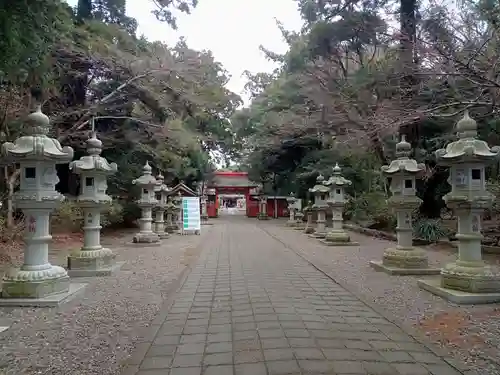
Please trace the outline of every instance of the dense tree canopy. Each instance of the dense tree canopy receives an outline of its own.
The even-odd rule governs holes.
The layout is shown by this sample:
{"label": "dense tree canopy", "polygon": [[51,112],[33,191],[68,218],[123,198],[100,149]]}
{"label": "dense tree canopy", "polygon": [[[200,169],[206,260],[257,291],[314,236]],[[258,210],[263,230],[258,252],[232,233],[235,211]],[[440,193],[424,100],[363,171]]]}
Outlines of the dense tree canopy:
{"label": "dense tree canopy", "polygon": [[[286,54],[280,55],[261,47],[268,58],[280,64],[273,74],[248,74],[247,91],[254,98],[250,106],[235,113],[231,122],[245,151],[242,158],[252,177],[265,183],[268,190],[280,193],[296,192],[304,199],[319,172],[328,177],[336,161],[344,166],[345,174],[354,181],[350,194],[366,203],[366,194],[379,194],[379,198],[367,201],[385,201],[388,192],[379,172],[381,166],[392,158],[399,133],[406,134],[416,150],[415,157],[426,163],[427,173],[419,189],[419,196],[424,199],[420,212],[425,216],[438,217],[444,204],[441,198],[448,190],[447,171],[435,166],[433,152],[451,139],[453,124],[466,108],[479,121],[482,135],[493,145],[499,143],[497,125],[499,76],[499,7],[491,2],[457,2],[454,7],[420,4],[413,0],[320,0],[296,0],[305,24],[300,33],[289,32],[277,24],[290,48]],[[494,180],[497,176],[495,167],[489,174]]]}
{"label": "dense tree canopy", "polygon": [[[210,51],[194,51],[182,40],[171,46],[136,36],[137,21],[125,14],[125,0],[80,0],[74,10],[61,0],[45,0],[32,2],[15,2],[14,6],[0,8],[0,21],[8,33],[0,39],[0,128],[2,141],[12,141],[22,132],[22,120],[33,108],[35,103],[40,102],[43,110],[52,120],[54,136],[64,144],[76,148],[76,158],[82,155],[84,143],[93,124],[106,148],[104,156],[118,164],[120,173],[113,178],[110,188],[112,194],[122,195],[129,193],[131,180],[138,176],[146,160],[165,174],[168,183],[177,183],[180,179],[191,186],[202,179],[213,169],[214,155],[221,155],[227,159],[235,150],[230,118],[242,101],[239,97],[225,88],[229,76],[221,65],[216,61]],[[196,4],[196,0],[150,1],[155,16],[176,28],[174,15],[179,12],[189,12]],[[67,168],[61,168],[59,190],[76,194],[76,187],[69,178]],[[17,171],[12,167],[5,167],[3,182],[10,192],[16,187]]]}

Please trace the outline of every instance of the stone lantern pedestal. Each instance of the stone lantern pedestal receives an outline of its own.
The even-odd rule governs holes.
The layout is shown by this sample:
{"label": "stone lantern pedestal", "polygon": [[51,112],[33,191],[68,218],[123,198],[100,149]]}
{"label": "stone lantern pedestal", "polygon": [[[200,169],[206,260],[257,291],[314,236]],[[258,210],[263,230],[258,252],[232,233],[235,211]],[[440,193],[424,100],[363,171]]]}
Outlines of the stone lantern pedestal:
{"label": "stone lantern pedestal", "polygon": [[259,213],[257,217],[258,220],[269,220],[269,217],[267,213],[267,196],[265,195],[261,195],[259,198]]}
{"label": "stone lantern pedestal", "polygon": [[155,193],[155,197],[158,203],[155,207],[155,211],[154,232],[158,235],[160,239],[165,239],[170,237],[168,233],[165,230],[165,223],[164,219],[167,202],[167,196],[169,191],[168,187],[164,183],[164,177],[160,172],[156,178],[158,184],[154,189]]}
{"label": "stone lantern pedestal", "polygon": [[25,243],[23,264],[20,268],[14,267],[7,270],[3,276],[0,306],[35,306],[39,307],[56,306],[73,294],[83,289],[86,284],[71,284],[66,270],[62,267],[50,264],[48,257],[49,251],[49,244],[52,238],[50,234],[50,214],[64,200],[64,196],[55,190],[55,186],[59,181],[56,170],[56,164],[67,164],[73,157],[73,149],[69,147],[62,147],[58,141],[47,136],[50,129],[50,122],[48,117],[42,113],[40,107],[28,117],[25,129],[28,129],[28,134],[19,138],[13,143],[6,142],[2,146],[2,156],[7,163],[19,163],[20,169],[20,184],[19,191],[14,194],[14,201],[18,209],[22,210],[25,218],[25,230],[24,239]]}
{"label": "stone lantern pedestal", "polygon": [[330,187],[328,205],[332,211],[332,229],[328,231],[322,243],[331,246],[357,246],[359,243],[351,241],[349,234],[343,229],[343,210],[345,203],[345,188],[351,184],[351,181],[343,177],[341,173],[341,169],[337,163],[333,169],[333,175],[328,180],[324,182],[324,185]]}
{"label": "stone lantern pedestal", "polygon": [[497,146],[490,149],[486,142],[477,139],[477,123],[466,113],[463,119],[458,122],[456,128],[459,139],[447,145],[446,149],[436,150],[436,156],[439,164],[450,167],[450,175],[449,182],[453,188],[444,198],[448,206],[453,209],[458,219],[458,232],[456,236],[459,243],[457,260],[444,266],[439,280],[418,280],[419,287],[455,303],[470,304],[479,304],[500,302],[500,270],[496,267],[487,265],[482,259],[481,240],[481,215],[485,209],[491,206],[494,198],[486,189],[485,166],[497,160],[500,150]]}
{"label": "stone lantern pedestal", "polygon": [[317,178],[316,185],[308,190],[313,194],[314,198],[313,208],[317,213],[317,218],[315,232],[310,237],[317,238],[325,238],[327,233],[326,230],[326,210],[328,206],[326,202],[329,191],[328,187],[324,185],[324,177],[320,174]]}
{"label": "stone lantern pedestal", "polygon": [[391,179],[391,188],[392,196],[388,199],[388,204],[395,214],[397,219],[397,246],[385,249],[382,261],[371,261],[370,265],[377,270],[382,271],[394,275],[428,275],[439,274],[440,270],[428,267],[428,258],[426,252],[422,249],[413,246],[413,237],[412,212],[420,206],[421,201],[416,195],[416,179],[425,169],[425,165],[416,163],[416,160],[410,158],[412,152],[411,145],[405,140],[405,136],[403,135],[400,142],[396,145],[396,153],[397,159],[391,162],[390,166],[382,166],[382,172],[386,177]]}
{"label": "stone lantern pedestal", "polygon": [[106,194],[107,184],[107,176],[116,173],[118,166],[114,163],[108,163],[106,159],[100,156],[102,149],[102,142],[96,138],[95,132],[87,142],[87,155],[76,161],[70,163],[70,169],[80,176],[80,192],[77,201],[83,212],[83,220],[84,242],[82,248],[71,253],[68,257],[68,274],[72,277],[105,276],[120,268],[125,262],[116,263],[114,253],[109,249],[101,246],[100,240],[101,222],[101,213],[112,204],[112,198]]}
{"label": "stone lantern pedestal", "polygon": [[143,175],[132,182],[141,188],[141,198],[136,202],[141,209],[141,217],[139,220],[140,230],[133,238],[133,243],[142,246],[156,246],[160,245],[160,239],[157,233],[153,232],[152,225],[153,220],[152,217],[153,208],[159,203],[155,198],[155,194],[154,189],[158,182],[152,174],[152,168],[147,161],[143,169]]}
{"label": "stone lantern pedestal", "polygon": [[201,215],[200,217],[202,226],[203,225],[209,225],[208,220],[209,222],[209,219],[207,207],[208,198],[206,194],[203,194],[201,198],[200,197],[201,209]]}
{"label": "stone lantern pedestal", "polygon": [[286,224],[287,226],[291,227],[295,227],[297,223],[295,218],[296,210],[295,204],[297,201],[293,193],[290,193],[290,196],[286,199],[289,212],[289,219]]}
{"label": "stone lantern pedestal", "polygon": [[310,201],[309,200],[308,204],[305,209],[307,220],[303,232],[307,234],[311,234],[314,232],[313,219],[313,215],[312,202]]}
{"label": "stone lantern pedestal", "polygon": [[175,229],[174,222],[173,224],[174,216],[174,212],[176,208],[176,207],[172,200],[173,199],[170,195],[167,198],[167,203],[165,209],[166,214],[165,231],[170,234],[174,233]]}
{"label": "stone lantern pedestal", "polygon": [[295,215],[296,223],[296,225],[294,229],[297,230],[303,231],[305,228],[305,224],[303,220],[304,216],[304,214],[302,211],[298,210],[297,211]]}

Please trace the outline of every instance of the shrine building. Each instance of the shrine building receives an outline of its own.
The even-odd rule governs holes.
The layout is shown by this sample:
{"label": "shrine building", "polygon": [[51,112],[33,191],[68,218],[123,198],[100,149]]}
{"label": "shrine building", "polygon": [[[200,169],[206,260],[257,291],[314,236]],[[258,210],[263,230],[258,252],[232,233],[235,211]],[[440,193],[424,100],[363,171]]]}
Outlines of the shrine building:
{"label": "shrine building", "polygon": [[[223,213],[228,213],[245,215],[249,217],[257,217],[259,209],[258,207],[259,193],[259,184],[249,180],[247,172],[221,171],[216,171],[211,181],[206,184],[206,192],[208,200],[207,205],[208,217],[217,217]],[[286,197],[278,197],[268,196],[268,216],[275,217],[275,210],[278,214],[277,217],[285,217],[288,215]]]}

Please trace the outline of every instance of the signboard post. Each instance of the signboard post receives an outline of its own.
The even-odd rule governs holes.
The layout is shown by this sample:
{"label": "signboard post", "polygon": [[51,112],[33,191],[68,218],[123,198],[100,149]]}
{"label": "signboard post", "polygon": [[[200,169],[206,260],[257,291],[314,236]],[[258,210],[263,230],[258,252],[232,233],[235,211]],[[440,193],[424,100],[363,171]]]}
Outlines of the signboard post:
{"label": "signboard post", "polygon": [[192,233],[199,234],[201,229],[200,204],[199,197],[183,197],[182,200],[182,234],[187,234]]}

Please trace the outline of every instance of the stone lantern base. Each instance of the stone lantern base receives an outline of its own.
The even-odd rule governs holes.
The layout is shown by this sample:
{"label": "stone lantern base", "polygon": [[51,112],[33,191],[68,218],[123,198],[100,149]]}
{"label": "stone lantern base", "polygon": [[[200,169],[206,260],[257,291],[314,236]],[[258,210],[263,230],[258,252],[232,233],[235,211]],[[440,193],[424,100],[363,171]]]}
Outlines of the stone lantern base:
{"label": "stone lantern base", "polygon": [[151,232],[140,232],[133,236],[133,244],[139,245],[142,246],[157,246],[161,245],[160,238],[157,233]]}
{"label": "stone lantern base", "polygon": [[268,215],[265,213],[260,213],[257,215],[257,219],[260,220],[268,220],[270,219]]}
{"label": "stone lantern base", "polygon": [[309,225],[309,227],[306,223],[305,229],[304,227],[303,232],[306,234],[310,234],[314,233],[315,229],[312,225]]}
{"label": "stone lantern base", "polygon": [[40,307],[54,307],[66,301],[85,288],[87,284],[70,283],[70,279],[65,269],[59,266],[52,266],[48,269],[37,271],[28,271],[17,268],[12,268],[5,273],[1,288],[0,306]]}
{"label": "stone lantern base", "polygon": [[326,234],[325,239],[320,241],[322,243],[329,246],[359,246],[359,244],[360,243],[351,241],[349,234],[342,230],[331,230]]}
{"label": "stone lantern base", "polygon": [[72,277],[109,276],[120,269],[125,262],[115,262],[116,256],[110,249],[103,248],[99,250],[79,250],[69,255],[67,260],[68,270],[68,275]]}
{"label": "stone lantern base", "polygon": [[326,231],[321,232],[317,232],[316,229],[311,235],[310,233],[309,237],[318,239],[322,239],[326,237],[327,233]]}
{"label": "stone lantern base", "polygon": [[427,280],[419,280],[418,284],[420,288],[439,296],[451,302],[459,304],[483,304],[500,302],[500,270],[490,266],[486,265],[481,261],[475,262],[457,261],[447,264],[441,271],[441,276],[439,279]]}
{"label": "stone lantern base", "polygon": [[428,258],[426,252],[421,249],[412,247],[408,248],[401,248],[396,247],[392,248],[389,248],[384,251],[383,260],[381,261],[370,261],[371,266],[378,271],[382,271],[391,275],[434,275],[438,274],[442,271],[437,268],[430,268],[428,265]]}
{"label": "stone lantern base", "polygon": [[297,224],[298,223],[294,220],[289,220],[286,222],[286,226],[291,227],[295,227]]}

